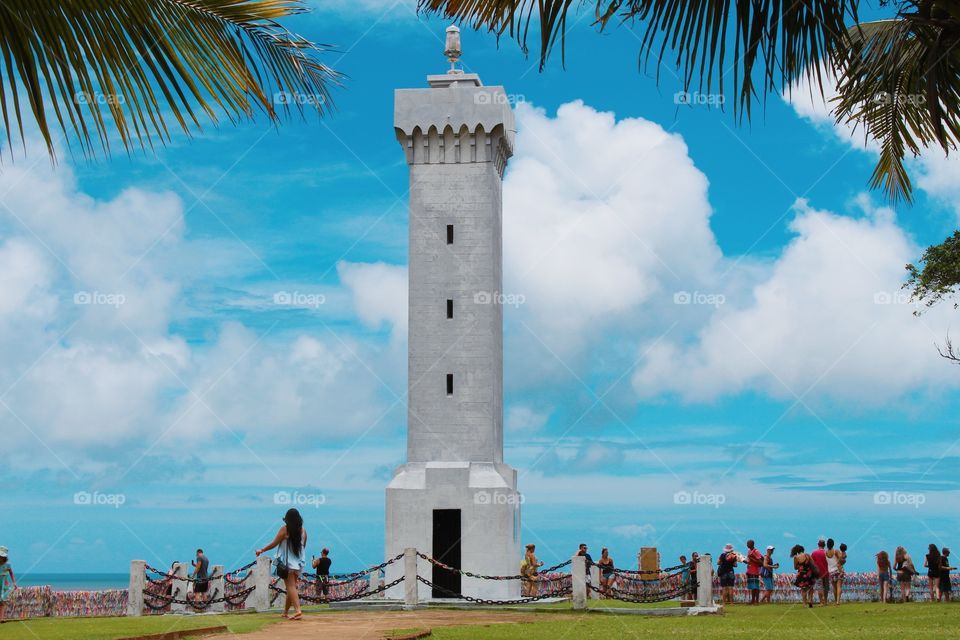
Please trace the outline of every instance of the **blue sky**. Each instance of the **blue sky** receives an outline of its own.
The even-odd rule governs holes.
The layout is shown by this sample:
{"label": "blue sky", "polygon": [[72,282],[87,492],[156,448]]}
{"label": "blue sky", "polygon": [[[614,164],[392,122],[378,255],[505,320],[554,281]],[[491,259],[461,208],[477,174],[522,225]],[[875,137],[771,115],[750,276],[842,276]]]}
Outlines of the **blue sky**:
{"label": "blue sky", "polygon": [[[904,264],[956,229],[960,206],[960,163],[931,154],[911,165],[920,190],[915,205],[891,208],[865,186],[875,157],[800,87],[793,102],[773,96],[751,124],[738,127],[730,110],[676,104],[678,84],[668,69],[637,71],[636,37],[625,29],[598,36],[583,21],[569,35],[566,70],[555,59],[543,73],[509,41],[465,31],[463,65],[489,84],[503,84],[515,103],[520,133],[505,183],[505,290],[523,301],[505,310],[506,459],[520,471],[525,537],[548,562],[565,559],[579,542],[608,547],[620,565],[630,566],[640,546],[658,546],[666,559],[752,538],[782,550],[827,534],[850,544],[852,566],[865,569],[876,550],[904,543],[916,555],[930,542],[949,545],[957,528],[957,371],[935,353],[958,313],[947,304],[916,318],[900,290]],[[295,492],[321,503],[304,509],[314,551],[326,543],[342,569],[374,564],[382,558],[383,487],[404,455],[406,362],[406,166],[392,130],[392,93],[444,70],[441,20],[416,18],[407,4],[333,3],[290,24],[309,38],[338,45],[327,61],[347,75],[332,117],[270,127],[266,121],[211,128],[153,153],[90,163],[66,160],[53,169],[38,149],[5,164],[0,179],[0,425],[3,435],[1,544],[11,547],[15,569],[26,571],[123,571],[133,557],[161,567],[203,545],[216,562],[239,567],[274,533],[282,514],[274,493]],[[282,293],[297,294],[303,305],[276,304]],[[78,491],[103,504],[75,504]]]}

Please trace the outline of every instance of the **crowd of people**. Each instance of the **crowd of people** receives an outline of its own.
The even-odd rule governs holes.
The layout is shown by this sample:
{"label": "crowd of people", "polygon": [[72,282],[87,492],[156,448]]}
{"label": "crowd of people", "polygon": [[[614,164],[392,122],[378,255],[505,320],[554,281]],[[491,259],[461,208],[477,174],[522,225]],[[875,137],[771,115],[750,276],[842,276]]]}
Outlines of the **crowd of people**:
{"label": "crowd of people", "polygon": [[[842,543],[837,546],[832,538],[820,538],[814,551],[808,552],[798,543],[789,551],[795,573],[794,584],[800,591],[802,602],[811,608],[818,601],[821,606],[829,605],[832,596],[833,605],[840,605],[844,586],[847,545]],[[746,541],[746,553],[737,552],[731,544],[727,544],[718,556],[716,572],[721,590],[721,602],[733,605],[736,568],[742,564],[746,566],[747,589],[749,593],[749,605],[769,603],[776,587],[774,573],[781,566],[773,558],[775,546],[767,546],[765,554],[761,553],[752,539]],[[896,581],[900,590],[899,602],[912,600],[911,588],[914,579],[919,573],[904,546],[896,549],[892,563],[886,550],[876,553],[877,581],[880,602],[891,602],[891,582]],[[952,589],[951,582],[950,549],[930,544],[923,565],[927,571],[930,601],[950,601]]]}

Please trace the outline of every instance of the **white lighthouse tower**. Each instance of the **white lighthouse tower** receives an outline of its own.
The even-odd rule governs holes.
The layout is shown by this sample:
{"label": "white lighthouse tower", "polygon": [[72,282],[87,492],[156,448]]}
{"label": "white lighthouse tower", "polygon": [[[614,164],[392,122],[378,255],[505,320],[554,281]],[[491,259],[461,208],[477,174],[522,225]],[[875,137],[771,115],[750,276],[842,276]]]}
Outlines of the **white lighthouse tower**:
{"label": "white lighthouse tower", "polygon": [[[406,157],[410,172],[409,243],[408,462],[398,467],[386,490],[386,557],[392,558],[410,546],[450,566],[485,575],[516,575],[520,559],[520,501],[516,470],[503,463],[503,325],[500,298],[502,287],[502,177],[514,143],[514,117],[503,87],[482,85],[479,76],[454,69],[460,54],[459,29],[448,27],[446,53],[452,65],[448,74],[427,76],[428,88],[395,90],[395,131]],[[520,582],[478,580],[418,560],[418,573],[439,587],[433,589],[421,583],[417,594],[423,599],[447,597],[449,592],[484,598],[518,598]],[[388,583],[402,574],[402,562],[387,567]]]}

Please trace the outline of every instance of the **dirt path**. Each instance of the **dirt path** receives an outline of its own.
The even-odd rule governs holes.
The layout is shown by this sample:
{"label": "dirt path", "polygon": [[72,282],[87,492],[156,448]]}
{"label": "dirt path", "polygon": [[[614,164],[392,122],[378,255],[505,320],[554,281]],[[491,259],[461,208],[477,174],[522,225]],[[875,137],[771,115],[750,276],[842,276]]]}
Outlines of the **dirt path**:
{"label": "dirt path", "polygon": [[[338,640],[381,640],[384,632],[392,629],[435,628],[444,626],[467,625],[512,624],[535,621],[538,617],[534,614],[499,612],[445,610],[418,610],[414,611],[356,612],[305,614],[303,621],[281,621],[258,632],[242,635],[243,640],[315,640],[319,638],[334,638]],[[223,636],[209,636],[210,640],[222,640]]]}

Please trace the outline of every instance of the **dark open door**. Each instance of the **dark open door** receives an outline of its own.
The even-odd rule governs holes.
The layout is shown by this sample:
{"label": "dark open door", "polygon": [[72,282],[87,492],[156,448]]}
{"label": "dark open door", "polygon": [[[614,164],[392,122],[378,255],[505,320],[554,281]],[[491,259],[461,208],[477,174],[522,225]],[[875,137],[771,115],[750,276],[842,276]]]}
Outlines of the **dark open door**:
{"label": "dark open door", "polygon": [[[461,569],[461,509],[434,509],[433,514],[433,557],[446,565]],[[441,588],[434,588],[432,594],[433,598],[447,598],[452,597],[451,593],[459,595],[461,591],[461,575],[457,572],[452,572],[437,566],[433,564],[432,575],[433,584]]]}

